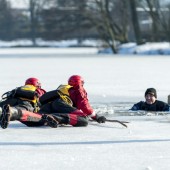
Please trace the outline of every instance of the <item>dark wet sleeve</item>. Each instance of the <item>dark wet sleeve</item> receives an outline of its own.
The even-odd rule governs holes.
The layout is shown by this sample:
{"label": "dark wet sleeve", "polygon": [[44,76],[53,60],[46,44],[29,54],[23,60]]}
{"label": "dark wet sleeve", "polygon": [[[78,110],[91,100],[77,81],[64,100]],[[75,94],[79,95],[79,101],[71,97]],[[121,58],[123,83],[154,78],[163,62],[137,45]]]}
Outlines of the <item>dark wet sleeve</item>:
{"label": "dark wet sleeve", "polygon": [[139,103],[134,104],[130,110],[134,111],[141,110],[141,106],[142,102],[137,102]]}
{"label": "dark wet sleeve", "polygon": [[170,106],[166,103],[164,103],[163,111],[170,111]]}

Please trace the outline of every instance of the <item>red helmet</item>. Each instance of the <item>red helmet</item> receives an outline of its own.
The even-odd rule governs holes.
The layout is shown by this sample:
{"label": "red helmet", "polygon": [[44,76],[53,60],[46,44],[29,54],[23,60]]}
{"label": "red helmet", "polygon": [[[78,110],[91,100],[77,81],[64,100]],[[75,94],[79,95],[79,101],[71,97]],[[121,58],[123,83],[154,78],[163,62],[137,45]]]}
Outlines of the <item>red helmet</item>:
{"label": "red helmet", "polygon": [[71,76],[68,80],[68,84],[74,87],[79,85],[83,85],[84,83],[84,81],[82,77],[78,75],[75,75]]}
{"label": "red helmet", "polygon": [[36,87],[41,88],[41,84],[39,80],[36,78],[29,78],[25,81],[25,85],[32,85]]}

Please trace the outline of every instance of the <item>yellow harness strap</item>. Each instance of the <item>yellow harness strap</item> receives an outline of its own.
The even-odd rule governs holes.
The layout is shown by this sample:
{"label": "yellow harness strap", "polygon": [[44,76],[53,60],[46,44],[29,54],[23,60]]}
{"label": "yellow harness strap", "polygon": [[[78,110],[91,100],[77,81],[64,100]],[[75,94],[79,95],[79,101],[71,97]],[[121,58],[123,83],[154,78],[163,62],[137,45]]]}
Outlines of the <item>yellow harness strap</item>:
{"label": "yellow harness strap", "polygon": [[69,91],[68,93],[69,89],[73,86],[67,85],[61,85],[57,88],[58,92],[58,93],[61,99],[71,106],[73,105],[73,103],[71,99],[70,100]]}

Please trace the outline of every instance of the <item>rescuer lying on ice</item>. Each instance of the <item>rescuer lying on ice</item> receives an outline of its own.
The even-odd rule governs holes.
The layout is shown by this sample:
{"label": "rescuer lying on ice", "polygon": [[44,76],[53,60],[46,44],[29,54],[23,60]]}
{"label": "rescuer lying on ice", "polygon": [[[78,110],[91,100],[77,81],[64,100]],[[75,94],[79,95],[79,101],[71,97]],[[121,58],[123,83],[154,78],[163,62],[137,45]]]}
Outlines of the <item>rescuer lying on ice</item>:
{"label": "rescuer lying on ice", "polygon": [[87,93],[83,86],[84,85],[84,81],[82,77],[78,75],[72,75],[68,80],[68,84],[66,85],[61,85],[55,90],[46,93],[40,97],[41,108],[38,113],[47,114],[52,114],[58,122],[58,124],[68,124],[74,126],[87,126],[88,124],[88,117],[90,117],[94,120],[95,120],[99,123],[105,123],[106,119],[104,116],[98,116],[93,109],[90,104],[87,97]]}
{"label": "rescuer lying on ice", "polygon": [[40,97],[47,92],[45,90],[41,88],[41,84],[37,78],[30,78],[28,79],[27,79],[24,86],[18,87],[11,91],[7,92],[2,95],[2,100],[0,103],[0,124],[3,129],[7,128],[10,120],[11,121],[17,120],[26,125],[31,127],[34,126],[40,126],[47,125],[53,127],[57,127],[57,121],[52,117],[54,116],[48,116],[44,114],[34,113],[39,111],[39,97]]}

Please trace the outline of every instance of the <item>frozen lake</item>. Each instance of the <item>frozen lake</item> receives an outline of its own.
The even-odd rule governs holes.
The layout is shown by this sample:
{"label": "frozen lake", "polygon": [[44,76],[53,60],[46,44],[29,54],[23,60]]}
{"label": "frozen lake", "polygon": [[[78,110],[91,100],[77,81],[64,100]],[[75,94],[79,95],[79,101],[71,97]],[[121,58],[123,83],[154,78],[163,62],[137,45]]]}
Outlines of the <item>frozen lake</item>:
{"label": "frozen lake", "polygon": [[85,87],[88,92],[90,101],[93,103],[132,103],[143,99],[146,88],[151,87],[155,87],[157,90],[159,100],[167,101],[167,97],[170,93],[170,79],[168,75],[169,73],[170,57],[166,56],[117,56],[111,55],[79,54],[53,54],[48,56],[46,51],[43,57],[39,54],[31,54],[27,53],[26,55],[20,54],[16,58],[16,54],[8,56],[4,55],[1,55],[0,60],[1,65],[0,69],[1,73],[0,90],[0,94],[11,89],[23,84],[25,80],[29,77],[36,77],[40,79],[43,87],[48,91],[54,89],[58,87],[58,85],[67,83],[67,79],[73,74],[80,74],[85,80]]}
{"label": "frozen lake", "polygon": [[[106,123],[101,125],[96,123],[91,122],[88,127],[78,128],[68,127],[60,127],[56,129],[52,129],[47,127],[37,128],[29,128],[17,122],[12,122],[6,130],[0,129],[0,170],[18,170],[22,169],[27,170],[71,169],[80,170],[135,170],[166,170],[170,169],[169,158],[170,160],[170,135],[169,131],[170,125],[169,121],[164,117],[123,117],[116,117],[116,119],[130,121],[129,127],[125,128],[117,124]],[[47,90],[52,90],[58,87],[58,85],[67,83],[67,78],[73,74],[79,74],[85,78],[85,87],[88,92],[90,102],[96,107],[105,111],[108,109],[112,110],[116,108],[127,109],[134,103],[143,100],[146,88],[151,87],[156,87],[158,94],[158,98],[166,102],[167,97],[170,93],[170,82],[169,73],[170,57],[166,56],[154,56],[150,57],[142,56],[122,56],[86,54],[49,54],[44,54],[43,57],[39,54],[22,54],[18,56],[12,54],[8,55],[1,55],[0,60],[1,65],[0,70],[0,95],[7,91],[19,86],[23,85],[25,80],[29,77],[36,77],[41,80],[43,88]],[[112,114],[109,118],[115,119]]]}

